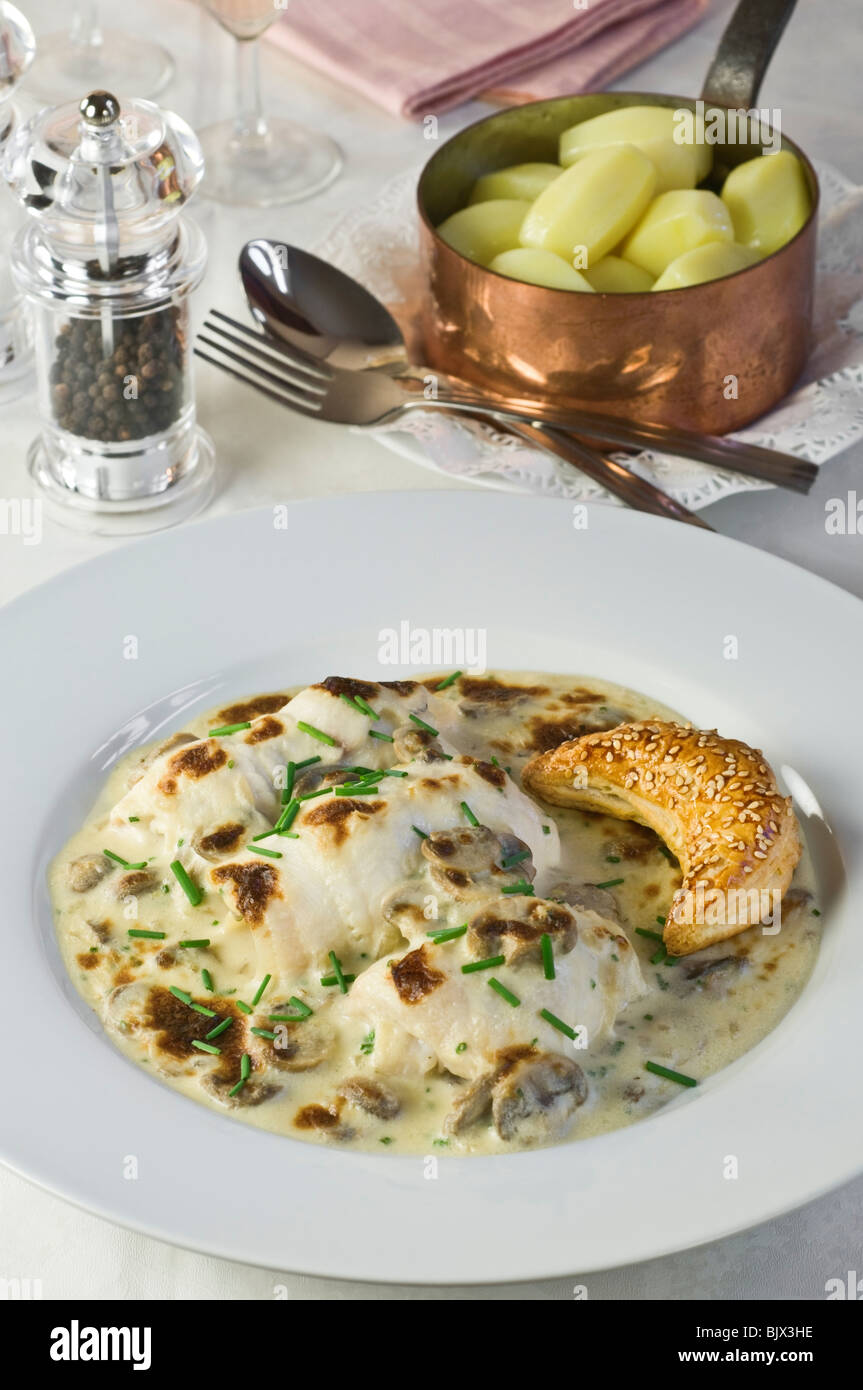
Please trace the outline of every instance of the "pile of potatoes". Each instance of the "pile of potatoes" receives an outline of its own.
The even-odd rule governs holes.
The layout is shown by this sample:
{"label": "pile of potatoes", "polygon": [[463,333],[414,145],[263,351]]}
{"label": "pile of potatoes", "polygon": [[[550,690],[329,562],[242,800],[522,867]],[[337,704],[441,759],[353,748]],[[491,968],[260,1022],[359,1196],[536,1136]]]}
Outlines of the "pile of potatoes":
{"label": "pile of potatoes", "polygon": [[787,150],[759,156],[738,165],[726,178],[720,195],[699,186],[711,173],[713,151],[695,122],[695,138],[690,144],[675,141],[675,112],[665,106],[623,107],[579,123],[560,135],[559,164],[528,162],[483,175],[473,187],[468,206],[452,214],[437,229],[442,239],[465,257],[515,280],[557,289],[609,293],[676,290],[739,272],[780,248],[801,230],[810,213],[809,192],[800,162]]}

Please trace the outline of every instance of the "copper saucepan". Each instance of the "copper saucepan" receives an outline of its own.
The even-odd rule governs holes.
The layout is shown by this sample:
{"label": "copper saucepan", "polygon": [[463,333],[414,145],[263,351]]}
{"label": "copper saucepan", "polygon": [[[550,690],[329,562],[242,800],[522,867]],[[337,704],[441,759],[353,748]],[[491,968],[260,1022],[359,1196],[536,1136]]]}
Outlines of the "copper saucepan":
{"label": "copper saucepan", "polygon": [[[654,293],[590,294],[555,290],[515,281],[470,262],[439,239],[434,227],[467,202],[473,182],[483,174],[515,163],[556,160],[560,133],[580,121],[621,106],[653,104],[695,110],[694,99],[633,92],[606,92],[536,102],[503,111],[472,125],[445,143],[426,164],[418,188],[423,260],[431,292],[422,321],[426,362],[506,396],[515,394],[650,423],[671,425],[704,433],[725,433],[756,419],[788,393],[802,369],[809,351],[814,285],[818,183],[812,165],[795,143],[782,135],[780,146],[793,152],[802,163],[813,200],[810,218],[793,240],[758,264],[734,275],[681,290]],[[724,34],[700,98],[710,108],[752,111],[767,65],[796,0],[741,0]],[[716,191],[731,167],[762,152],[772,139],[772,127],[764,123],[760,140],[748,128],[746,143],[716,144],[711,185]]]}

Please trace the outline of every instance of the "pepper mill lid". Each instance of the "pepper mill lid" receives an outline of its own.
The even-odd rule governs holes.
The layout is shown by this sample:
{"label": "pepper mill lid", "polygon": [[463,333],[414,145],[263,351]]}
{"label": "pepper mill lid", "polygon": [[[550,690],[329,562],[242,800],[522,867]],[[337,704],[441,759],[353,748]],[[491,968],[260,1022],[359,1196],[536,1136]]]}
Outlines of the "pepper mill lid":
{"label": "pepper mill lid", "polygon": [[39,224],[46,238],[71,253],[90,255],[109,244],[115,256],[143,254],[161,241],[203,176],[203,155],[195,133],[180,117],[141,99],[123,99],[102,90],[90,92],[81,101],[45,109],[20,126],[9,140],[3,159],[3,172],[17,198]]}

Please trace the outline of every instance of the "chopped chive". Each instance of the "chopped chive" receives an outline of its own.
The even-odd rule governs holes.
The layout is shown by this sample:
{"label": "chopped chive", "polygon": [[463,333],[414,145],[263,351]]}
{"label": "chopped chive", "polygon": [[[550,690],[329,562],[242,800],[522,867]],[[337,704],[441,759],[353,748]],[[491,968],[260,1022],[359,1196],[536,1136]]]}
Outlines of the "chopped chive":
{"label": "chopped chive", "polygon": [[184,867],[180,861],[176,860],[171,863],[170,868],[192,906],[198,906],[203,898],[203,894],[196,884],[191,879]]}
{"label": "chopped chive", "polygon": [[306,1003],[295,996],[291,996],[288,1003],[296,1010],[301,1018],[305,1018],[311,1016],[314,1012]]}
{"label": "chopped chive", "polygon": [[258,1004],[271,980],[272,976],[269,973],[265,975],[252,1000],[253,1007]]}
{"label": "chopped chive", "polygon": [[696,1080],[686,1075],[664,1067],[649,1060],[645,1065],[645,1069],[663,1078],[677,1083],[684,1086],[693,1087],[699,1083]]}
{"label": "chopped chive", "polygon": [[392,743],[394,741],[392,736],[388,734],[374,730],[369,730],[370,737],[376,739]]}
{"label": "chopped chive", "polygon": [[655,1015],[649,1014],[643,1015],[644,1020],[649,1021],[653,1021]]}
{"label": "chopped chive", "polygon": [[218,1016],[216,1012],[209,1008],[198,1003],[192,1002],[189,1007],[205,1016],[214,1018]]}
{"label": "chopped chive", "polygon": [[285,830],[281,830],[277,833],[283,838],[291,838],[300,839],[299,834],[289,831]]}
{"label": "chopped chive", "polygon": [[131,937],[150,939],[165,939],[167,933],[159,931],[140,929],[129,929],[127,934]]}
{"label": "chopped chive", "polygon": [[234,759],[229,759],[227,763],[228,769],[233,769],[235,765]]}
{"label": "chopped chive", "polygon": [[621,862],[620,856],[610,854],[606,856],[606,862],[613,863],[617,863]]}
{"label": "chopped chive", "polygon": [[375,795],[379,794],[379,788],[375,785],[371,786],[367,783],[358,783],[354,784],[342,784],[337,786],[334,790],[337,797],[344,796],[350,797],[364,795]]}
{"label": "chopped chive", "polygon": [[354,698],[355,703],[362,713],[371,719],[376,720],[380,717],[377,712],[373,709],[363,696],[357,695]]}
{"label": "chopped chive", "polygon": [[396,769],[383,769],[379,775],[390,777],[405,778],[409,775],[407,771]]}
{"label": "chopped chive", "polygon": [[360,1044],[360,1052],[364,1055],[371,1055],[374,1051],[376,1031],[373,1027],[364,1037]]}
{"label": "chopped chive", "polygon": [[509,990],[496,978],[492,977],[487,983],[493,990],[509,1004],[513,1007],[518,1007],[521,1003],[520,999]]}
{"label": "chopped chive", "polygon": [[237,1006],[244,1014],[249,1015],[253,1014],[253,1009],[243,1001],[237,1000],[236,1002]]}
{"label": "chopped chive", "polygon": [[137,816],[129,816],[128,819],[129,823],[136,823],[141,819]]}
{"label": "chopped chive", "polygon": [[201,939],[187,939],[179,941],[178,946],[182,948],[206,948],[210,946],[210,939],[203,938]]}
{"label": "chopped chive", "polygon": [[250,1029],[251,1033],[257,1036],[269,1039],[274,1041],[276,1038],[275,1032],[260,1028],[254,1027]]}
{"label": "chopped chive", "polygon": [[336,746],[336,740],[329,735],[325,733],[313,726],[303,721],[297,721],[297,728],[308,735],[329,746]]}
{"label": "chopped chive", "polygon": [[103,855],[127,870],[141,870],[147,868],[147,861],[132,863],[127,861],[120,856],[106,849],[103,849]]}
{"label": "chopped chive", "polygon": [[621,884],[625,881],[623,878],[618,878],[595,884],[593,886],[599,889],[607,889],[615,887]]}
{"label": "chopped chive", "polygon": [[361,713],[365,713],[354,698],[345,693],[340,692],[339,697],[341,699],[356,712]]}
{"label": "chopped chive", "polygon": [[463,673],[461,670],[457,670],[440,682],[436,687],[436,692],[447,688],[453,685],[457,679],[461,677]]}
{"label": "chopped chive", "polygon": [[551,826],[544,824],[542,826],[542,833],[548,836],[551,832]]}
{"label": "chopped chive", "polygon": [[286,765],[286,781],[281,793],[281,804],[286,805],[291,802],[296,771],[296,765],[293,761],[289,761]]}
{"label": "chopped chive", "polygon": [[552,942],[549,933],[543,933],[541,940],[541,949],[544,973],[544,977],[548,980],[552,980],[556,978]]}
{"label": "chopped chive", "polygon": [[230,1017],[223,1020],[219,1023],[205,1035],[208,1041],[220,1035],[228,1029],[234,1020]]}
{"label": "chopped chive", "polygon": [[666,920],[662,915],[657,915],[656,919],[655,919],[658,924],[663,927],[666,925]]}
{"label": "chopped chive", "polygon": [[506,869],[511,868],[520,862],[531,857],[532,852],[529,848],[524,850],[516,852],[503,858],[501,862],[501,868]]}
{"label": "chopped chive", "polygon": [[548,1010],[544,1009],[540,1011],[540,1016],[552,1026],[559,1031],[573,1040],[576,1038],[576,1030],[561,1020],[555,1015]]}
{"label": "chopped chive", "polygon": [[170,992],[177,998],[188,1005],[192,1005],[192,995],[176,986],[170,986]]}
{"label": "chopped chive", "polygon": [[232,1098],[242,1090],[246,1082],[246,1078],[241,1078],[231,1089],[228,1094]]}
{"label": "chopped chive", "polygon": [[667,949],[664,944],[660,944],[658,949],[653,956],[650,957],[650,963],[654,965],[658,964],[665,960],[668,954]]}
{"label": "chopped chive", "polygon": [[468,928],[466,924],[458,927],[428,931],[426,934],[433,939],[433,944],[440,944],[457,939],[466,933]]}
{"label": "chopped chive", "polygon": [[266,857],[276,858],[277,859],[283,857],[282,851],[274,851],[261,846],[257,846],[251,843],[246,845],[246,849],[250,852]]}
{"label": "chopped chive", "polygon": [[247,1054],[243,1054],[241,1061],[241,1077],[243,1080],[247,1080],[251,1072],[251,1057]]}
{"label": "chopped chive", "polygon": [[210,1054],[221,1055],[221,1049],[215,1045],[196,1039],[192,1039],[192,1046],[199,1050]]}
{"label": "chopped chive", "polygon": [[270,837],[276,834],[280,833],[278,825],[276,825],[253,837],[252,844]]}
{"label": "chopped chive", "polygon": [[439,736],[439,731],[412,712],[409,716],[410,720],[423,730],[435,736]]}
{"label": "chopped chive", "polygon": [[428,832],[425,832],[415,825],[411,825],[413,830],[421,839],[429,838]]}
{"label": "chopped chive", "polygon": [[390,1145],[393,1141],[392,1137],[384,1136],[379,1139],[379,1142],[384,1145]]}
{"label": "chopped chive", "polygon": [[504,895],[517,895],[534,896],[534,889],[532,884],[523,879],[514,884],[503,886],[500,891]]}
{"label": "chopped chive", "polygon": [[300,761],[295,764],[296,770],[299,771],[322,761],[321,755],[314,755],[304,760]]}
{"label": "chopped chive", "polygon": [[457,1054],[460,1054],[467,1050],[468,1042],[462,1041],[456,1046],[455,1050]]}
{"label": "chopped chive", "polygon": [[462,973],[471,973],[489,968],[493,968],[505,963],[505,956],[499,955],[468,963],[461,966]]}
{"label": "chopped chive", "polygon": [[661,934],[649,929],[638,927],[634,929],[636,933],[646,938],[661,942],[662,938]]}
{"label": "chopped chive", "polygon": [[671,967],[677,964],[679,960],[679,957],[668,954],[663,964],[667,967]]}
{"label": "chopped chive", "polygon": [[[320,984],[324,987],[332,987],[338,984],[338,977],[334,974],[325,976],[320,978]],[[356,979],[356,975],[352,974],[344,974],[343,977],[346,984],[353,983]]]}
{"label": "chopped chive", "polygon": [[341,963],[335,952],[332,949],[329,953],[329,957],[333,966],[334,971],[340,992],[345,995],[348,991],[347,981],[342,971]]}
{"label": "chopped chive", "polygon": [[161,890],[164,895],[170,892],[170,888],[168,884],[164,883],[161,886]]}
{"label": "chopped chive", "polygon": [[209,731],[208,737],[216,737],[228,735],[251,728],[251,720],[230,725],[223,726]]}
{"label": "chopped chive", "polygon": [[479,821],[469,806],[465,801],[461,801],[460,807],[465,817],[471,825],[475,827],[479,826]]}
{"label": "chopped chive", "polygon": [[325,787],[312,792],[306,793],[296,799],[298,804],[318,797],[331,794],[335,788],[332,787]]}
{"label": "chopped chive", "polygon": [[201,974],[203,986],[210,992],[215,992],[214,983],[210,971],[206,969],[202,969]]}

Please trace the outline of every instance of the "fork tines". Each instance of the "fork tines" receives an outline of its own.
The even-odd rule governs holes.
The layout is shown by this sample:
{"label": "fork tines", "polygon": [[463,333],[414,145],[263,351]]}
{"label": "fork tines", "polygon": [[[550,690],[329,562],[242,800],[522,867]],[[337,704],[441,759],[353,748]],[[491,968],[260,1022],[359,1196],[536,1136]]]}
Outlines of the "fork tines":
{"label": "fork tines", "polygon": [[[327,364],[296,347],[267,336],[219,311],[212,309],[192,351],[200,358],[279,403],[309,413],[318,411],[333,374]],[[218,359],[201,350],[201,343],[221,355]]]}

